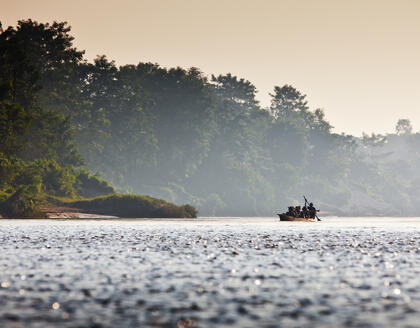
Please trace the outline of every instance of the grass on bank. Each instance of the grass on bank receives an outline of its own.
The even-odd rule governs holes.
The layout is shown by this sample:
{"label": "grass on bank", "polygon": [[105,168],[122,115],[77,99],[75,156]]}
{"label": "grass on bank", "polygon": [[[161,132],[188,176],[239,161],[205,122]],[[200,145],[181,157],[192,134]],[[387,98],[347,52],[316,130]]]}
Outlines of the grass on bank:
{"label": "grass on bank", "polygon": [[117,193],[90,198],[76,197],[78,198],[52,196],[47,194],[39,194],[35,200],[32,196],[24,192],[20,192],[9,195],[3,192],[0,196],[0,213],[3,217],[12,218],[43,218],[46,214],[40,209],[58,206],[63,206],[81,210],[86,213],[117,216],[124,218],[196,218],[198,213],[196,209],[190,205],[186,205],[178,206],[160,199],[145,196],[129,194],[117,194]]}
{"label": "grass on bank", "polygon": [[65,200],[61,198],[60,204],[63,205],[80,209],[84,211],[97,214],[117,216],[127,218],[196,218],[198,213],[196,209],[190,205],[184,205],[178,206],[161,199],[154,198],[147,196],[128,194],[112,194],[93,198],[77,200]]}

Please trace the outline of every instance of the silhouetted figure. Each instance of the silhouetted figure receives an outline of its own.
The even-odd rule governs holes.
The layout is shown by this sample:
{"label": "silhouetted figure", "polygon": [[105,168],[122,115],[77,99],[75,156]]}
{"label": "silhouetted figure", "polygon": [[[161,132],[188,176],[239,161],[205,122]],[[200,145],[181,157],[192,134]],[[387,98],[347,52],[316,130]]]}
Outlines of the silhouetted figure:
{"label": "silhouetted figure", "polygon": [[314,219],[316,215],[317,210],[318,211],[313,205],[313,203],[310,203],[308,208],[310,217]]}
{"label": "silhouetted figure", "polygon": [[288,212],[286,212],[286,215],[290,216],[295,217],[295,210],[294,206],[289,206],[288,208]]}
{"label": "silhouetted figure", "polygon": [[308,218],[312,216],[310,216],[310,211],[308,206],[306,204],[304,207],[303,205],[302,212],[304,218]]}

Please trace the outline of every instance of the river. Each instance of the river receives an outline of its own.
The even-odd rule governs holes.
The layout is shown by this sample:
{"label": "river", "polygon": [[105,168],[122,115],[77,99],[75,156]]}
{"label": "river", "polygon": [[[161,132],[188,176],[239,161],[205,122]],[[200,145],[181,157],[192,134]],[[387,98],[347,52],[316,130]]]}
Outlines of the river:
{"label": "river", "polygon": [[90,220],[0,220],[0,327],[6,327],[206,327],[418,327],[420,320],[420,218],[327,218],[320,222],[281,222],[274,218],[204,218],[187,220],[173,219]]}

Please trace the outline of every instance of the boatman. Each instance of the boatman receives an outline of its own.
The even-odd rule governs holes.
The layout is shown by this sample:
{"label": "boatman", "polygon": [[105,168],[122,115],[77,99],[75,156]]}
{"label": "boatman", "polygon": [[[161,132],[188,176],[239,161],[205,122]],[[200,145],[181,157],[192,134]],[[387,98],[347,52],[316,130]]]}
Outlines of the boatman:
{"label": "boatman", "polygon": [[308,209],[309,213],[311,218],[315,218],[316,212],[320,210],[317,210],[313,205],[313,203],[310,203]]}

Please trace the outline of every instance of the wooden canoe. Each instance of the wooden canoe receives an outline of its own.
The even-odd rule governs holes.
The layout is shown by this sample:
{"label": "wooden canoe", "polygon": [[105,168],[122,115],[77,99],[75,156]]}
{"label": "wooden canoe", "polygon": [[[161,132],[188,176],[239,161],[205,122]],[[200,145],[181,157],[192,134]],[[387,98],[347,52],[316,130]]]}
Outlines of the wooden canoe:
{"label": "wooden canoe", "polygon": [[289,216],[283,213],[284,214],[277,214],[279,217],[280,221],[306,221],[311,222],[315,221],[314,219],[310,218],[300,218]]}

